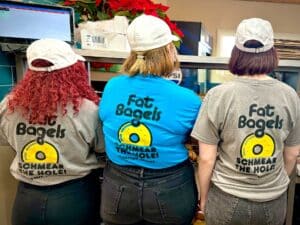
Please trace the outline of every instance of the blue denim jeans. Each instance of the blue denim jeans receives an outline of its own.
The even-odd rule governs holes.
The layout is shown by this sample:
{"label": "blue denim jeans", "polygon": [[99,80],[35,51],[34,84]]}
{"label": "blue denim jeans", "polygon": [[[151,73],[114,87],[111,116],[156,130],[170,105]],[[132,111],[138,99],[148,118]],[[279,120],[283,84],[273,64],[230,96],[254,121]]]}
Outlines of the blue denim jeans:
{"label": "blue denim jeans", "polygon": [[37,186],[19,182],[18,188],[13,209],[12,222],[13,225],[100,225],[100,184],[98,174],[99,173],[95,172],[85,177],[60,184],[49,186]]}
{"label": "blue denim jeans", "polygon": [[212,185],[209,191],[208,196],[208,200],[206,205],[205,212],[206,225],[283,225],[285,220],[287,203],[287,194],[285,193],[278,198],[274,200],[265,202],[258,202],[250,201],[246,199],[238,198],[232,195],[226,193],[222,191],[214,185]]}
{"label": "blue denim jeans", "polygon": [[109,161],[104,170],[104,179],[102,184],[101,209],[101,217],[106,225],[134,224],[153,225],[157,224],[176,225],[190,225],[196,209],[197,201],[197,191],[194,176],[194,170],[192,165],[188,160],[178,165],[170,168],[156,170],[137,167],[123,166],[119,166]]}

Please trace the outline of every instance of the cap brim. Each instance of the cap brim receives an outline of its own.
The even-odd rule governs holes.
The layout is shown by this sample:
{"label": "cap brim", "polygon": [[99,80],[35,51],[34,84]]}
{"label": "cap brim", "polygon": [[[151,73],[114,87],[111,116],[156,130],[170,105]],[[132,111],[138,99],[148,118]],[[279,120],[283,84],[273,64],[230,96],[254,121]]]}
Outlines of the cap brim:
{"label": "cap brim", "polygon": [[76,54],[78,62],[79,61],[86,61],[86,59],[80,55]]}
{"label": "cap brim", "polygon": [[180,39],[178,36],[174,35],[172,35],[172,41],[179,41]]}

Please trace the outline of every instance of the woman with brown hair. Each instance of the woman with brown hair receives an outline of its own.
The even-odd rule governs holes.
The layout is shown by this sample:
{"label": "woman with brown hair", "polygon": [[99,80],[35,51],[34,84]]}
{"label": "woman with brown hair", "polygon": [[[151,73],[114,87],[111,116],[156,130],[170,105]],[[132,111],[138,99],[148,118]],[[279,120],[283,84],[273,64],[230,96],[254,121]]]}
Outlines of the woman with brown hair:
{"label": "woman with brown hair", "polygon": [[107,164],[104,170],[104,179],[102,187],[101,215],[106,225],[135,224],[153,225],[157,224],[182,225],[190,225],[195,211],[197,199],[197,192],[195,184],[193,168],[188,158],[188,151],[184,145],[189,135],[200,106],[200,98],[190,90],[179,86],[172,81],[167,79],[174,70],[178,68],[178,62],[176,49],[172,41],[178,39],[172,35],[169,27],[164,21],[156,17],[148,15],[141,15],[131,22],[128,28],[127,34],[131,48],[131,52],[123,65],[124,74],[113,78],[106,84],[100,105],[100,117],[103,122],[103,129],[108,160]]}
{"label": "woman with brown hair", "polygon": [[101,133],[96,134],[96,129],[101,128],[98,116],[98,106],[99,98],[88,83],[88,75],[83,63],[84,58],[74,53],[70,46],[65,42],[54,39],[42,39],[34,42],[26,49],[28,66],[23,78],[0,104],[0,137],[15,150],[16,154],[10,169],[12,174],[19,182],[13,210],[12,225],[40,225],[44,224],[59,225],[73,224],[82,225],[100,225],[100,187],[98,174],[100,165],[96,157],[95,151],[103,150],[103,142]]}
{"label": "woman with brown hair", "polygon": [[277,67],[278,59],[274,46],[272,25],[267,21],[259,18],[252,18],[241,21],[236,32],[236,40],[229,63],[230,72],[237,75],[233,81],[220,85],[210,90],[205,97],[203,105],[199,114],[192,133],[193,137],[199,140],[199,156],[200,208],[205,214],[206,225],[237,225],[241,224],[262,225],[280,225],[284,224],[287,203],[286,194],[289,182],[289,175],[294,167],[300,147],[300,106],[299,99],[295,90],[283,83],[268,76]]}

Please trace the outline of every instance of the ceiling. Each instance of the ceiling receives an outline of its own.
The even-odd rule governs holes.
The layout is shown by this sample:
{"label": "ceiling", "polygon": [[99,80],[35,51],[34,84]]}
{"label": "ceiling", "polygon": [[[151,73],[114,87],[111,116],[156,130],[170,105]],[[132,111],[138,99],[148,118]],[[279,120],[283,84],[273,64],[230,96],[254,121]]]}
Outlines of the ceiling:
{"label": "ceiling", "polygon": [[245,1],[251,1],[262,2],[266,2],[281,3],[285,3],[296,4],[300,4],[300,0],[247,0]]}

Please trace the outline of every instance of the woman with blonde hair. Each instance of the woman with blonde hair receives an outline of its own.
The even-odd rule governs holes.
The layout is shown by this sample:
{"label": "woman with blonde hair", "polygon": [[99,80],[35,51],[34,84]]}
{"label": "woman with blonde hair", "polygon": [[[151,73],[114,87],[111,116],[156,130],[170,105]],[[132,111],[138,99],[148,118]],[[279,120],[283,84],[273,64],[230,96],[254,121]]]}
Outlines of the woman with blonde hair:
{"label": "woman with blonde hair", "polygon": [[131,22],[128,29],[127,34],[131,49],[131,53],[122,66],[124,74],[113,78],[106,84],[100,105],[100,117],[103,122],[103,129],[108,159],[104,172],[104,178],[102,189],[101,215],[106,225],[129,224],[149,224],[190,225],[196,208],[197,198],[197,192],[195,184],[193,168],[188,158],[188,152],[185,146],[185,142],[190,133],[201,103],[200,98],[190,90],[176,85],[173,81],[166,79],[179,66],[176,49],[172,41],[179,39],[171,34],[170,29],[164,21],[156,17],[148,15],[141,15]]}

